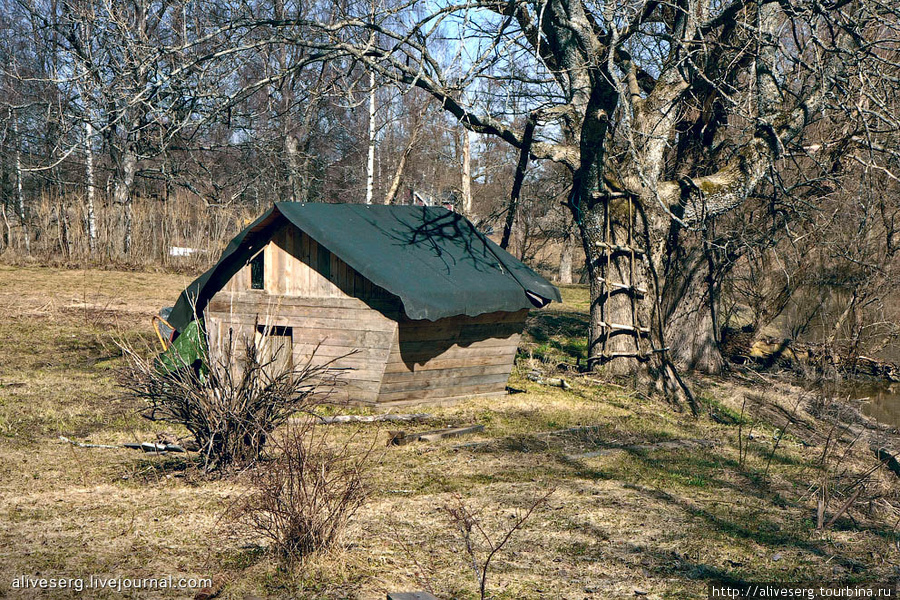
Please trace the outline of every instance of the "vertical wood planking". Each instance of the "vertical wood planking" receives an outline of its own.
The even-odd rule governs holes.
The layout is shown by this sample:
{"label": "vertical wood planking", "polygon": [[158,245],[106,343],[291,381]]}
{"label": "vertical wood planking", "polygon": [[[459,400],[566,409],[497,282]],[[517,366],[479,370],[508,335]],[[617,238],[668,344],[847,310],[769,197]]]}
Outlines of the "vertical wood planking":
{"label": "vertical wood planking", "polygon": [[292,295],[296,293],[296,287],[295,274],[297,261],[294,250],[294,243],[296,228],[289,226],[284,229],[283,249],[284,261],[283,284],[283,293],[287,295]]}

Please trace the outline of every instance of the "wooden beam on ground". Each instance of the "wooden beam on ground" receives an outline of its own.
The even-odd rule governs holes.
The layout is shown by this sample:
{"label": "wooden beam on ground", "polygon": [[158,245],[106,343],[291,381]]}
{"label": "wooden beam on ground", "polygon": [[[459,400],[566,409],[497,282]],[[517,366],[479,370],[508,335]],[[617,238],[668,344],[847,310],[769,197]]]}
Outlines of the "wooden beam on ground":
{"label": "wooden beam on ground", "polygon": [[472,425],[463,427],[441,429],[419,433],[412,433],[408,434],[404,431],[389,431],[390,437],[388,445],[404,445],[414,441],[436,442],[442,439],[455,437],[483,431],[485,425]]}
{"label": "wooden beam on ground", "polygon": [[364,416],[360,415],[349,415],[327,416],[318,417],[316,421],[320,424],[331,424],[355,422],[361,422],[365,423],[372,422],[402,422],[423,421],[433,417],[428,413],[417,413],[413,414],[384,414]]}

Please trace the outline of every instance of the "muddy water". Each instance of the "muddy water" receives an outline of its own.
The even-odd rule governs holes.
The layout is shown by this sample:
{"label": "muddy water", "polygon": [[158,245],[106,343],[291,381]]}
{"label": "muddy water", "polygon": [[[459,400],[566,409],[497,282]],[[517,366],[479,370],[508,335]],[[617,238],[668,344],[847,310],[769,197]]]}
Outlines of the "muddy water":
{"label": "muddy water", "polygon": [[900,383],[886,384],[874,384],[856,383],[849,387],[848,392],[851,398],[863,400],[860,408],[863,413],[881,422],[891,426],[900,428]]}

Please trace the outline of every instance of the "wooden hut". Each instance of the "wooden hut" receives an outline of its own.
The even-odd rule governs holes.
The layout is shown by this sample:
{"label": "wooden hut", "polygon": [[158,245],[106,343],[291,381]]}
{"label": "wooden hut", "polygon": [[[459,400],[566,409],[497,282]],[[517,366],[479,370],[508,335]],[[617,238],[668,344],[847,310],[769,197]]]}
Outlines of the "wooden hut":
{"label": "wooden hut", "polygon": [[170,319],[177,331],[202,314],[213,361],[229,340],[267,337],[269,352],[301,365],[315,352],[314,360],[325,361],[355,352],[334,364],[347,369],[340,392],[350,402],[379,405],[439,401],[504,393],[528,310],[560,299],[558,289],[485,237],[462,215],[437,207],[278,203],[230,242],[218,263],[182,293]]}

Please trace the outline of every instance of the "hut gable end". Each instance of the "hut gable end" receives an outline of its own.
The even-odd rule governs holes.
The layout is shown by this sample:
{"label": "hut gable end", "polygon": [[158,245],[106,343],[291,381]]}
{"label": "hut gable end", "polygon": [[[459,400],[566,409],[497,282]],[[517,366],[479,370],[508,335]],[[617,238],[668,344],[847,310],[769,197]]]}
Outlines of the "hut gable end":
{"label": "hut gable end", "polygon": [[195,309],[204,317],[212,362],[221,362],[231,345],[257,344],[265,356],[266,332],[277,331],[277,348],[291,355],[283,364],[332,363],[343,370],[344,384],[335,391],[335,400],[378,405],[438,402],[465,397],[504,394],[530,305],[560,298],[556,288],[478,233],[466,219],[443,209],[387,206],[278,204],[233,240],[217,264],[186,289],[173,311],[173,325],[180,331]]}
{"label": "hut gable end", "polygon": [[384,289],[374,285],[346,263],[306,234],[289,223],[285,223],[275,231],[270,241],[258,252],[262,255],[263,275],[263,290],[252,290],[251,264],[249,260],[223,287],[223,291],[230,292],[262,291],[271,295],[300,296],[311,298],[335,298],[386,299],[392,296]]}

